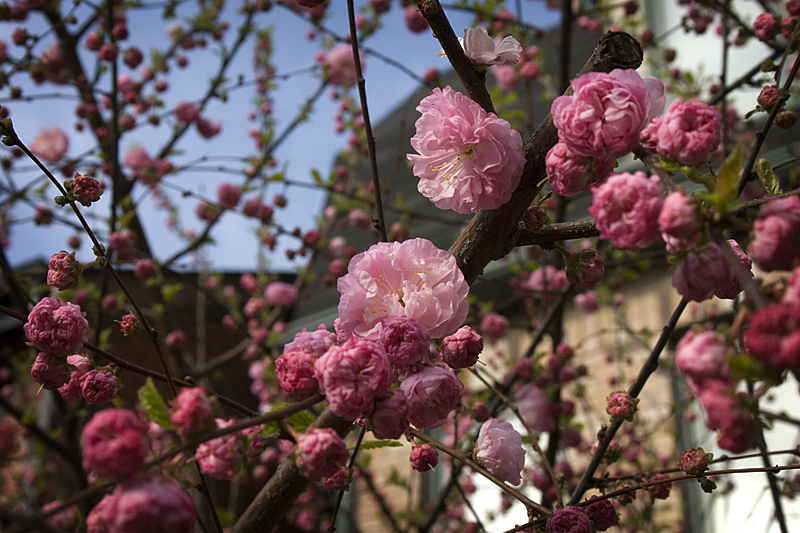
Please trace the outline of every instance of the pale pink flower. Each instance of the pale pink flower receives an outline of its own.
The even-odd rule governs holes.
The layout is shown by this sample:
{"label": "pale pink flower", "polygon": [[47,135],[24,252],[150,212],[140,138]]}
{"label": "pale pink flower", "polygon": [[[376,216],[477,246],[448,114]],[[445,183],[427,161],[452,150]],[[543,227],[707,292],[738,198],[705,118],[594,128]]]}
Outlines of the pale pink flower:
{"label": "pale pink flower", "polygon": [[135,146],[127,151],[125,157],[125,163],[130,167],[132,174],[146,184],[154,184],[165,174],[170,170],[171,166],[166,160],[152,158],[145,149],[139,146]]}
{"label": "pale pink flower", "polygon": [[524,290],[529,291],[535,296],[539,298],[552,297],[567,288],[568,283],[565,271],[557,269],[551,265],[547,265],[534,271],[520,286]]}
{"label": "pale pink flower", "polygon": [[70,373],[66,365],[63,357],[47,353],[40,352],[31,367],[31,375],[34,381],[47,390],[56,390],[69,381]]}
{"label": "pale pink flower", "polygon": [[551,186],[555,192],[562,196],[571,196],[580,192],[589,191],[591,187],[604,183],[613,171],[616,160],[615,156],[600,156],[590,157],[574,154],[564,142],[557,142],[549,151],[546,157],[546,171]]}
{"label": "pale pink flower", "polygon": [[311,352],[317,359],[325,354],[330,348],[338,343],[336,335],[337,334],[327,331],[325,324],[319,324],[316,330],[309,332],[305,327],[301,332],[297,333],[292,341],[285,344],[283,353],[295,350],[305,350]]}
{"label": "pale pink flower", "polygon": [[351,210],[348,214],[348,220],[351,225],[363,231],[369,230],[373,225],[372,220],[368,214],[364,210],[360,208],[356,208]]}
{"label": "pale pink flower", "polygon": [[423,444],[418,446],[413,447],[409,458],[413,469],[419,472],[425,472],[433,469],[438,463],[438,453],[437,449],[429,444]]}
{"label": "pale pink flower", "polygon": [[183,388],[172,403],[170,416],[170,420],[176,427],[178,432],[182,437],[186,438],[197,433],[202,432],[212,419],[212,406],[206,390],[204,386],[198,387],[189,387]]}
{"label": "pale pink flower", "polygon": [[592,189],[593,195],[593,205],[587,210],[595,219],[601,238],[610,240],[617,248],[633,250],[645,248],[661,239],[657,220],[664,201],[663,188],[658,177],[648,177],[645,173],[639,171],[632,173],[613,174],[604,184]]}
{"label": "pale pink flower", "polygon": [[468,313],[469,307],[466,298],[469,288],[452,255],[438,248],[429,241],[417,238],[402,242],[378,243],[365,252],[357,255],[349,262],[347,274],[337,280],[337,289],[341,295],[339,306],[340,327],[345,336],[355,335],[375,340],[380,339],[385,319],[394,316],[404,316],[415,319],[424,326],[432,338],[441,338],[456,331],[462,324]]}
{"label": "pale pink flower", "polygon": [[706,414],[706,426],[710,429],[719,430],[718,444],[720,448],[736,453],[742,453],[757,446],[757,436],[756,424],[751,411],[747,406],[753,400],[745,395],[736,394],[730,384],[717,381],[709,381],[703,388],[699,395],[700,402]]}
{"label": "pale pink flower", "polygon": [[708,161],[710,154],[718,149],[721,139],[720,127],[722,115],[716,107],[704,103],[696,99],[692,99],[685,102],[677,101],[672,104],[663,115],[654,119],[642,132],[642,141],[645,146],[668,159],[677,160],[680,164],[688,166],[703,166]]}
{"label": "pale pink flower", "polygon": [[494,312],[489,312],[484,314],[481,320],[480,329],[485,337],[489,339],[492,344],[506,335],[509,323],[508,319]]}
{"label": "pale pink flower", "polygon": [[453,369],[467,368],[473,366],[478,360],[480,354],[483,350],[484,346],[483,338],[474,330],[469,326],[463,326],[453,334],[444,338],[442,345],[442,359]]}
{"label": "pale pink flower", "polygon": [[482,209],[496,209],[508,201],[519,183],[525,160],[521,153],[523,140],[517,131],[510,129],[510,124],[492,113],[486,113],[475,101],[447,86],[444,90],[437,88],[416,107],[423,115],[416,121],[416,133],[410,144],[419,153],[406,155],[414,163],[413,172],[420,179],[418,190],[439,208],[450,209],[463,214]]}
{"label": "pale pink flower", "polygon": [[312,352],[302,349],[286,351],[275,360],[275,371],[281,386],[285,391],[294,397],[299,399],[307,397],[317,392],[318,388],[318,384],[315,374],[314,365],[316,358]]}
{"label": "pale pink flower", "polygon": [[405,8],[404,17],[406,25],[411,32],[415,33],[421,33],[429,28],[429,24],[417,6],[413,5],[410,5]]}
{"label": "pale pink flower", "polygon": [[283,307],[288,307],[293,304],[297,297],[297,289],[291,284],[279,281],[273,281],[268,284],[265,289],[264,296],[267,301],[274,306]]}
{"label": "pale pink flower", "polygon": [[402,316],[388,317],[384,325],[382,335],[382,343],[391,364],[396,368],[408,367],[421,361],[430,352],[430,335],[424,326],[413,318]]}
{"label": "pale pink flower", "polygon": [[339,435],[331,428],[312,428],[298,437],[296,450],[298,463],[303,469],[307,477],[316,480],[332,476],[343,466],[347,463],[349,456],[345,444]]}
{"label": "pale pink flower", "polygon": [[81,378],[91,369],[91,364],[88,358],[79,354],[67,356],[66,362],[75,368],[75,370],[71,370],[68,382],[57,389],[64,400],[71,401],[77,401],[83,398],[83,394],[81,386]]}
{"label": "pale pink flower", "polygon": [[44,130],[40,131],[29,145],[31,151],[40,158],[50,163],[57,163],[63,158],[67,151],[69,146],[69,141],[65,133],[57,127],[53,126]]}
{"label": "pale pink flower", "polygon": [[63,250],[56,254],[52,255],[48,265],[47,284],[60,290],[65,290],[70,288],[77,283],[79,277],[82,269],[81,265],[76,260],[74,255]]}
{"label": "pale pink flower", "polygon": [[724,336],[714,331],[699,331],[694,329],[689,331],[680,339],[675,352],[675,361],[679,370],[686,378],[692,390],[696,391],[702,388],[703,383],[709,380],[731,383],[733,379],[727,360],[735,355],[732,347],[728,345]]}
{"label": "pale pink flower", "polygon": [[[351,86],[357,82],[356,75],[356,71],[352,48],[350,44],[341,44],[328,51],[323,60],[323,66],[330,82],[335,85]],[[364,70],[364,65],[363,58],[360,58],[362,71]]]}
{"label": "pale pink flower", "polygon": [[82,435],[83,467],[99,477],[123,477],[132,474],[145,460],[148,450],[145,434],[146,426],[138,418],[134,412],[126,409],[109,408],[98,411],[83,428]]}
{"label": "pale pink flower", "polygon": [[420,429],[429,429],[438,427],[444,423],[450,412],[454,410],[464,389],[464,384],[449,370],[441,366],[423,367],[420,371],[407,376],[401,381],[400,389],[405,396],[408,403],[408,421]]}
{"label": "pale pink flower", "polygon": [[659,229],[663,233],[675,238],[686,239],[693,237],[702,227],[703,221],[700,215],[698,207],[693,196],[688,195],[680,189],[667,195],[658,218]]}
{"label": "pale pink flower", "polygon": [[114,492],[105,496],[101,501],[89,514],[86,521],[88,533],[130,533],[146,531],[154,533],[191,533],[194,529],[196,514],[194,503],[190,495],[173,480],[166,479],[137,479],[118,485]]}
{"label": "pale pink flower", "polygon": [[30,345],[35,347],[44,352],[60,355],[79,351],[85,342],[89,340],[89,326],[85,316],[78,305],[72,304],[55,297],[45,297],[29,313],[27,322],[23,327]]}
{"label": "pale pink flower", "polygon": [[[195,453],[195,458],[200,466],[201,472],[221,480],[231,479],[242,466],[244,459],[245,451],[243,442],[238,433],[232,433],[200,444]],[[227,420],[215,419],[216,425],[220,429],[235,424],[235,419]]]}
{"label": "pale pink flower", "polygon": [[509,422],[502,422],[496,418],[489,418],[481,427],[475,446],[475,456],[479,464],[500,479],[514,485],[519,485],[521,481],[521,472],[524,466],[525,458],[525,452],[522,446],[522,437]]}
{"label": "pale pink flower", "polygon": [[[464,50],[465,54],[474,65],[500,65],[518,62],[522,49],[521,45],[514,37],[508,36],[496,45],[494,40],[482,26],[477,28],[466,28],[464,32],[464,38],[459,38],[459,42]],[[447,57],[443,49],[437,55],[441,57]]]}
{"label": "pale pink flower", "polygon": [[552,412],[550,399],[545,391],[531,383],[527,383],[519,388],[516,393],[517,405],[527,426],[533,431],[541,433],[545,433],[554,430],[556,426],[556,422]]}
{"label": "pale pink flower", "polygon": [[196,120],[199,114],[197,108],[191,102],[181,101],[176,106],[174,110],[175,119],[185,124],[191,123],[192,121]]}
{"label": "pale pink flower", "polygon": [[651,77],[643,80],[636,71],[616,69],[610,73],[592,72],[582,75],[571,82],[574,94],[570,96],[560,96],[553,101],[551,112],[561,142],[565,143],[574,154],[585,156],[603,157],[610,156],[620,157],[632,151],[639,141],[639,134],[651,119],[659,114],[664,104],[663,85],[658,79]]}
{"label": "pale pink flower", "polygon": [[578,294],[574,298],[574,305],[584,313],[589,314],[595,312],[598,308],[598,302],[596,292],[591,290]]}
{"label": "pale pink flower", "polygon": [[97,405],[105,403],[116,397],[117,391],[117,379],[110,371],[94,369],[96,370],[90,370],[80,378],[82,394],[90,405]]}
{"label": "pale pink flower", "polygon": [[503,92],[509,92],[515,89],[519,80],[516,68],[511,65],[497,65],[492,67],[491,71],[497,82],[497,84]]}
{"label": "pale pink flower", "polygon": [[330,348],[327,353],[315,361],[314,367],[317,380],[330,405],[331,411],[342,418],[353,420],[360,416],[367,416],[371,413],[376,395],[387,389],[391,382],[391,366],[382,346],[376,342],[351,336],[344,344]]}
{"label": "pale pink flower", "polygon": [[377,439],[397,439],[401,437],[408,428],[409,424],[407,416],[408,404],[406,399],[402,392],[398,389],[390,389],[383,395],[378,398],[375,402],[374,410],[369,417],[370,428]]}

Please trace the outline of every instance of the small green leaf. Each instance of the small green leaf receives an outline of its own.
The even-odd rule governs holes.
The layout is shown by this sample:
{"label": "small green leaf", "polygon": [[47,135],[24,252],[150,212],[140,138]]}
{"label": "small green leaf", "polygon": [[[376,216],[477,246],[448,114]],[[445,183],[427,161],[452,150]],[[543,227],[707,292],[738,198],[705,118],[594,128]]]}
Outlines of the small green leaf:
{"label": "small green leaf", "polygon": [[755,165],[755,169],[761,182],[769,194],[778,194],[782,193],[779,180],[770,163],[766,158],[758,158]]}
{"label": "small green leaf", "polygon": [[143,387],[139,389],[138,396],[143,410],[149,419],[165,429],[174,430],[175,426],[171,423],[170,418],[169,410],[166,403],[154,384],[152,377],[148,377]]}
{"label": "small green leaf", "polygon": [[177,283],[175,284],[167,284],[161,286],[161,290],[162,296],[165,302],[168,303],[183,289],[183,283]]}
{"label": "small green leaf", "polygon": [[314,423],[315,418],[312,414],[307,411],[301,411],[292,415],[288,419],[292,427],[297,433],[301,433],[305,432],[310,425]]}
{"label": "small green leaf", "polygon": [[729,202],[736,197],[736,187],[744,160],[743,153],[740,146],[737,146],[735,150],[725,159],[720,168],[715,192],[718,193],[723,201]]}
{"label": "small green leaf", "polygon": [[[360,450],[366,450],[383,448],[388,447],[402,447],[402,443],[398,441],[394,440],[377,440],[375,441],[362,442],[360,446]],[[347,449],[350,450],[354,449],[356,443],[351,443],[347,445]]]}

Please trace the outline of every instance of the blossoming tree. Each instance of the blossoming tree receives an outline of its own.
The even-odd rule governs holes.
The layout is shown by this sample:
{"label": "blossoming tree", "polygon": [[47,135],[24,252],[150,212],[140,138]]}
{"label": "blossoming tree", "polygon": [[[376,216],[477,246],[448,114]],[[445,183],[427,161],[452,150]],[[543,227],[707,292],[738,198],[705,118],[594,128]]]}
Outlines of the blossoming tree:
{"label": "blossoming tree", "polygon": [[[523,22],[523,8],[490,1],[442,6],[437,0],[364,2],[358,13],[348,0],[348,28],[332,28],[328,0],[245,1],[234,14],[219,0],[189,6],[20,0],[1,5],[0,71],[3,184],[0,190],[0,261],[9,302],[0,311],[18,326],[0,360],[0,458],[6,467],[0,499],[0,524],[10,531],[331,531],[336,525],[344,491],[365,487],[391,531],[474,531],[485,529],[474,482],[486,478],[503,496],[498,515],[509,513],[517,531],[589,533],[596,530],[655,531],[664,524],[655,501],[671,498],[671,486],[698,484],[705,493],[745,470],[763,474],[778,530],[789,531],[784,499],[797,491],[796,464],[767,446],[772,424],[799,425],[793,416],[763,408],[772,389],[800,377],[800,210],[795,173],[777,174],[797,161],[763,158],[764,143],[797,120],[788,102],[796,87],[800,1],[760,2],[760,13],[749,22],[732,2],[682,1],[682,31],[700,34],[717,24],[724,54],[752,39],[764,43],[771,56],[734,81],[725,72],[707,88],[645,26],[638,2],[547,2],[560,10],[561,69],[555,77],[545,77],[539,39],[557,36]],[[447,251],[415,232],[412,215],[388,226],[384,210],[404,210],[403,201],[385,201],[366,93],[364,56],[389,63],[428,86],[404,161],[421,194],[438,209],[472,217]],[[313,177],[330,198],[318,228],[303,231],[282,226],[278,212],[287,208],[286,187],[299,185],[278,168],[282,146],[328,89],[338,104],[332,132],[350,132],[349,140],[329,178]],[[696,444],[662,458],[642,414],[652,408],[641,397],[660,361],[672,362],[728,463],[721,469],[712,455]],[[607,397],[586,395],[597,369],[582,363],[584,339],[565,338],[564,309],[573,297],[574,307],[587,314],[612,308],[619,330],[649,353]],[[250,111],[252,147],[235,154],[239,167],[215,169],[235,175],[210,197],[190,187],[181,149],[205,155],[187,136],[213,141],[223,129],[207,110],[234,98],[244,85],[256,88]],[[320,49],[312,69],[320,87],[283,130],[271,113],[281,97],[270,18],[281,9],[302,18]],[[234,215],[254,222],[263,256],[281,246],[289,258],[308,258],[292,284],[261,265],[238,278],[238,287],[204,268],[176,273],[177,266],[201,265],[214,246],[212,232]],[[678,302],[659,336],[635,329],[625,313],[623,282],[659,259]],[[434,36],[464,88],[441,85],[438,71],[418,73],[364,45],[375,32],[397,29]],[[23,213],[38,226],[62,225],[75,229],[64,250],[53,249],[45,276],[19,271],[5,257]],[[186,285],[195,298],[213,301],[231,349],[205,357],[213,345],[177,326],[174,298]],[[203,96],[168,104],[170,69],[186,68],[192,49],[214,47],[218,62]],[[76,139],[70,140],[64,118],[28,138],[14,108],[25,98],[74,100]],[[286,335],[286,318],[299,299],[325,286],[339,292],[337,320]],[[401,510],[373,480],[379,473],[408,489],[412,477],[434,469],[447,480],[437,499]],[[169,45],[145,56],[146,39],[131,32],[128,20],[147,8],[183,21],[168,27]],[[505,258],[512,297],[524,311],[472,294],[487,266]],[[546,120],[523,136],[524,121],[508,105],[520,84],[551,102]],[[144,219],[141,197],[151,197],[181,246],[162,254]],[[580,72],[568,72],[572,26],[596,35],[597,46]],[[737,101],[755,121],[745,124],[726,100],[746,85],[761,87],[757,99]],[[388,475],[378,455],[403,444],[409,468]],[[233,59],[248,47],[254,51],[251,78],[230,82]],[[180,197],[191,197],[203,229],[192,232],[180,214]],[[451,9],[469,12],[475,23],[458,38],[446,16]],[[347,240],[344,223],[375,239],[360,250]],[[713,317],[700,303],[713,299],[732,301],[727,315]],[[590,196],[592,205],[576,221],[566,222],[567,208]],[[610,364],[635,365],[622,347],[607,356]],[[128,143],[152,136],[164,141],[158,150]],[[748,454],[762,459],[761,468],[736,468]],[[675,329],[688,308],[694,317],[681,335]],[[252,394],[244,403],[235,395],[245,379]],[[213,322],[199,303],[193,322]],[[670,419],[691,418],[693,412],[674,407]],[[652,77],[636,72],[647,55]],[[372,182],[353,179],[369,165]],[[505,341],[520,332],[527,346]],[[664,351],[672,339],[675,359]],[[311,274],[324,263],[319,281]]]}

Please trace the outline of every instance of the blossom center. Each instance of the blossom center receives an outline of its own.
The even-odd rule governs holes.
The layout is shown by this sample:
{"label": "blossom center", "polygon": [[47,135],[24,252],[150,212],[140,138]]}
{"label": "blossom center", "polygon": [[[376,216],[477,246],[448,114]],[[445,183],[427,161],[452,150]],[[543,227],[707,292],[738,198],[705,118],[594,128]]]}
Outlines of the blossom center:
{"label": "blossom center", "polygon": [[[433,161],[427,164],[431,171],[435,173],[441,172],[440,176],[448,185],[452,181],[457,181],[461,172],[468,161],[477,161],[477,145],[471,144],[466,147],[462,152],[456,149],[452,149],[455,153],[455,157],[443,157],[438,161]],[[449,156],[453,152],[447,152]],[[438,162],[438,166],[434,165]]]}

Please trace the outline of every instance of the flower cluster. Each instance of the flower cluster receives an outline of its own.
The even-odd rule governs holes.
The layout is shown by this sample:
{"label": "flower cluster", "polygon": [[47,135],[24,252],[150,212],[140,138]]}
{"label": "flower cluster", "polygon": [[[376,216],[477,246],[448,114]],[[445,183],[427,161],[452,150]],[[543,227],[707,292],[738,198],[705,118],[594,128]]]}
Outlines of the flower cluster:
{"label": "flower cluster", "polygon": [[720,127],[722,115],[716,107],[703,103],[695,98],[684,102],[679,101],[672,103],[664,114],[650,122],[641,134],[643,145],[667,159],[674,160],[685,166],[703,166],[708,161],[710,154],[718,149],[721,139]]}
{"label": "flower cluster", "polygon": [[443,90],[436,87],[428,97],[423,99],[417,109],[423,115],[416,121],[416,134],[410,141],[417,154],[408,154],[408,159],[414,162],[413,173],[420,178],[418,190],[441,209],[451,209],[459,213],[469,213],[482,209],[496,209],[508,201],[519,183],[525,161],[522,155],[522,139],[518,132],[511,129],[508,122],[483,110],[475,101],[447,86]]}

